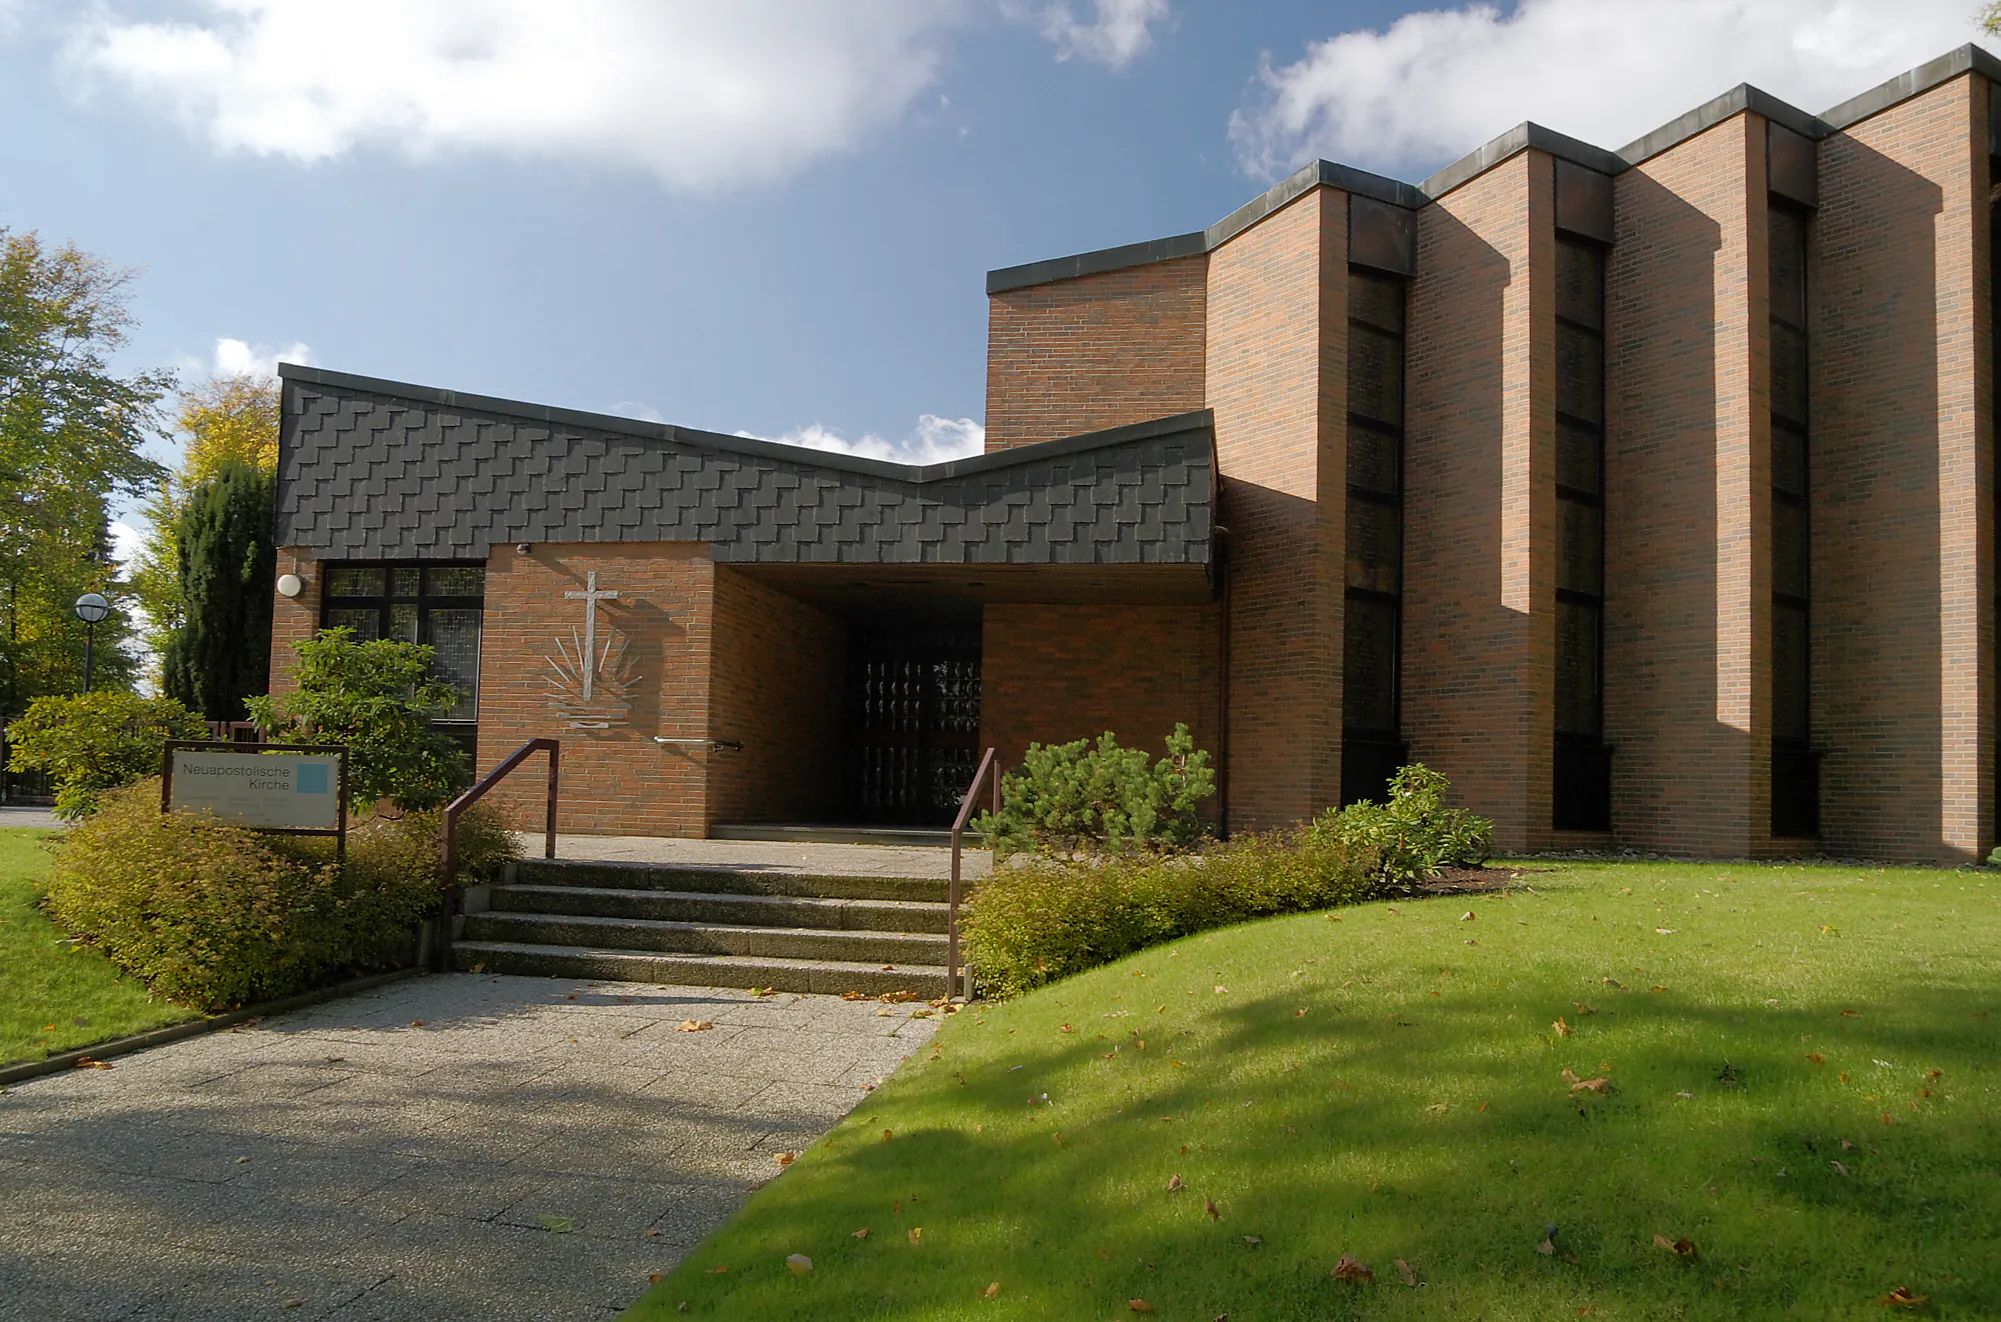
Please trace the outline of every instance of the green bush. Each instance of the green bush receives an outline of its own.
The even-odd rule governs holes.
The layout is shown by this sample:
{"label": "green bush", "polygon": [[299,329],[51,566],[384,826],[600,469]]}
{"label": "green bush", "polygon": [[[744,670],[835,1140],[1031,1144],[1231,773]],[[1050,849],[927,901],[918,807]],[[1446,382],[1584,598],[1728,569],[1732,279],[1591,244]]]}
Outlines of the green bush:
{"label": "green bush", "polygon": [[1492,822],[1488,819],[1442,805],[1449,779],[1417,762],[1401,767],[1390,782],[1390,796],[1386,805],[1363,800],[1342,809],[1327,809],[1308,827],[1308,835],[1321,842],[1337,841],[1372,852],[1378,859],[1378,879],[1391,885],[1409,886],[1451,865],[1474,866],[1484,862],[1492,853]]}
{"label": "green bush", "polygon": [[[52,917],[71,934],[88,940],[161,996],[209,1010],[285,994],[395,962],[415,924],[434,911],[440,898],[438,813],[371,820],[349,834],[346,867],[338,866],[331,839],[262,835],[203,815],[159,812],[159,783],[156,779],[104,794],[101,811],[69,832],[58,846],[45,902]],[[461,848],[475,868],[492,869],[514,850],[497,814],[480,804],[462,822]]]}
{"label": "green bush", "polygon": [[1196,814],[1196,805],[1216,792],[1208,753],[1197,749],[1185,723],[1165,738],[1169,756],[1154,764],[1144,749],[1121,748],[1112,732],[1103,733],[1094,747],[1089,740],[1050,746],[1030,744],[1021,769],[1003,776],[1001,810],[980,814],[974,823],[1000,857],[1029,850],[1061,854],[1105,854],[1187,848],[1206,836],[1206,826]]}
{"label": "green bush", "polygon": [[1110,857],[1079,863],[1047,859],[1000,870],[973,893],[964,920],[968,958],[984,991],[1005,999],[1175,937],[1271,915],[1322,908],[1367,898],[1378,885],[1379,861],[1370,846],[1298,830],[1284,835],[1245,836],[1190,855]]}
{"label": "green bush", "polygon": [[455,686],[431,677],[432,647],[390,640],[356,641],[349,628],[334,628],[294,644],[299,658],[295,690],[280,696],[255,696],[245,700],[252,719],[269,741],[345,745],[350,799],[359,811],[385,798],[404,810],[439,808],[472,779],[468,758],[455,740],[433,728],[430,721],[452,709],[460,697]]}
{"label": "green bush", "polygon": [[8,729],[12,771],[46,771],[56,789],[56,815],[73,821],[95,813],[102,792],[160,773],[166,741],[207,739],[210,732],[203,719],[172,698],[143,698],[125,691],[103,690],[82,695],[38,697]]}

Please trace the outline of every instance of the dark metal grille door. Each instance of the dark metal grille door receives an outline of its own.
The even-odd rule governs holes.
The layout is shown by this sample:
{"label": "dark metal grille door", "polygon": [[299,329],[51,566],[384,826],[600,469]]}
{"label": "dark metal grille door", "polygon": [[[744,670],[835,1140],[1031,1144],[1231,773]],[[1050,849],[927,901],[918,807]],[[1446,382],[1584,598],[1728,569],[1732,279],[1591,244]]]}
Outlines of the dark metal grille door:
{"label": "dark metal grille door", "polygon": [[977,767],[980,714],[980,628],[978,624],[900,624],[856,626],[851,633],[849,677],[849,798],[857,817],[865,823],[915,826],[949,824]]}

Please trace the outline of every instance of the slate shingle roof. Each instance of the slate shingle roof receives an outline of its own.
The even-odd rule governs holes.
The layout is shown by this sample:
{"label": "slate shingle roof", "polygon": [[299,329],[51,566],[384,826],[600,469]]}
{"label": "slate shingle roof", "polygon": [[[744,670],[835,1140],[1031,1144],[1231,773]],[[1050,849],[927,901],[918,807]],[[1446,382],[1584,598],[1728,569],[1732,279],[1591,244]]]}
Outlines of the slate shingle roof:
{"label": "slate shingle roof", "polygon": [[287,365],[283,367],[285,412],[277,507],[277,544],[309,548],[325,559],[484,558],[493,543],[705,541],[722,562],[898,564],[1210,564],[1214,479],[1212,420],[1204,411],[933,466],[903,465]]}

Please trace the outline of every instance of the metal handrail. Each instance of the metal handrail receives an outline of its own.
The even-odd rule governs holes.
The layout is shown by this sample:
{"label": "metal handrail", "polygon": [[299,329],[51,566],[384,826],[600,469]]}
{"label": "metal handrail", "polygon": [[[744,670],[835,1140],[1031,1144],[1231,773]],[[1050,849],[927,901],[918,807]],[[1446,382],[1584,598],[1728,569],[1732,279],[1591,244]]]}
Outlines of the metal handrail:
{"label": "metal handrail", "polygon": [[[983,781],[992,780],[991,809],[997,815],[1001,807],[1001,784],[997,769],[997,748],[990,747],[985,750],[974,779],[965,794],[951,830],[951,863],[948,904],[947,996],[951,995],[959,980],[959,917],[962,858],[962,836]],[[965,1000],[970,1001],[972,993],[970,971],[968,969],[963,994]]]}
{"label": "metal handrail", "polygon": [[442,865],[444,894],[439,946],[440,966],[448,966],[456,902],[457,855],[456,831],[460,816],[536,752],[547,751],[549,759],[548,768],[545,832],[545,857],[552,859],[556,856],[556,829],[558,809],[560,741],[549,738],[536,738],[528,741],[447,806],[443,816]]}

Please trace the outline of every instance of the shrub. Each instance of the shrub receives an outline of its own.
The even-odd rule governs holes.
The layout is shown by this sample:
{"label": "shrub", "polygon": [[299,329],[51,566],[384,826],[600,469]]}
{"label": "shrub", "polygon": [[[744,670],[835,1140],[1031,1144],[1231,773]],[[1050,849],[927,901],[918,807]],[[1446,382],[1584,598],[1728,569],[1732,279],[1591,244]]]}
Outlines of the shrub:
{"label": "shrub", "polygon": [[1342,809],[1326,809],[1307,830],[1314,840],[1341,842],[1376,854],[1380,881],[1406,887],[1449,866],[1482,864],[1492,853],[1492,822],[1464,810],[1444,808],[1442,799],[1449,788],[1449,779],[1418,762],[1401,767],[1390,782],[1390,796],[1386,805],[1363,800]]}
{"label": "shrub", "polygon": [[1197,749],[1185,723],[1165,738],[1169,756],[1153,764],[1145,750],[1121,748],[1112,732],[1103,733],[1094,747],[1089,740],[1050,746],[1030,744],[1021,769],[1003,776],[1001,810],[980,814],[973,825],[985,835],[999,857],[1030,850],[1064,854],[1105,854],[1187,848],[1206,836],[1206,827],[1195,814],[1196,805],[1216,791],[1208,754]]}
{"label": "shrub", "polygon": [[405,810],[439,807],[470,780],[469,761],[458,743],[429,724],[459,701],[456,687],[431,677],[432,647],[390,640],[356,641],[350,628],[334,628],[294,644],[299,657],[295,692],[247,698],[246,707],[267,740],[346,746],[350,799],[360,809],[386,798]]}
{"label": "shrub", "polygon": [[201,718],[171,698],[143,698],[128,692],[109,690],[74,696],[47,696],[36,699],[8,731],[12,771],[47,771],[56,789],[56,815],[74,821],[95,812],[102,792],[159,774],[166,741],[206,739],[210,731]]}
{"label": "shrub", "polygon": [[1378,884],[1379,862],[1370,847],[1299,830],[1285,835],[1247,836],[1190,855],[1105,858],[1080,863],[1046,859],[1001,871],[974,891],[964,918],[968,956],[985,991],[1005,999],[1175,937],[1266,916],[1364,900]]}
{"label": "shrub", "polygon": [[[160,814],[156,779],[105,794],[101,812],[70,831],[57,850],[46,902],[52,917],[71,934],[87,939],[160,996],[213,1010],[284,994],[394,962],[414,925],[435,910],[440,892],[437,813],[371,821],[350,832],[346,867],[337,865],[333,841],[314,837],[269,836],[190,813]],[[479,823],[461,836],[480,866],[492,867],[513,849],[497,815],[472,810]]]}

